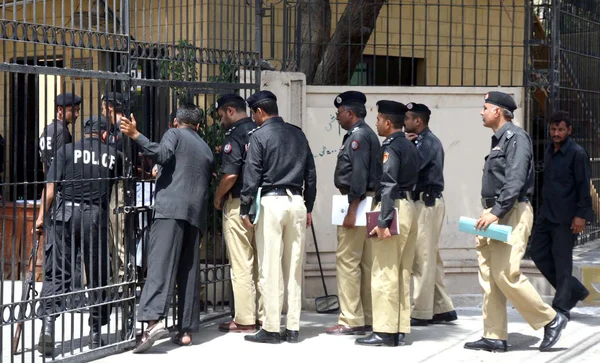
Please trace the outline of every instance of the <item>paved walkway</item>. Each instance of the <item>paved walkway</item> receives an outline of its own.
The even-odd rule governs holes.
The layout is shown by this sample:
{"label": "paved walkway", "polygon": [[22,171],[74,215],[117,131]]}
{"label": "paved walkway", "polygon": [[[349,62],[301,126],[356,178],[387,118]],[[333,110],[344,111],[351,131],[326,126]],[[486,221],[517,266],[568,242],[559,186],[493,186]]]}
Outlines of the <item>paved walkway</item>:
{"label": "paved walkway", "polygon": [[463,349],[463,343],[478,339],[482,333],[481,310],[476,308],[458,309],[459,320],[450,324],[414,328],[407,338],[407,346],[394,348],[358,346],[354,344],[355,337],[328,336],[324,332],[325,327],[336,321],[335,315],[322,315],[307,312],[303,313],[299,344],[283,343],[279,345],[257,344],[244,341],[242,334],[223,334],[216,329],[219,322],[210,324],[194,335],[194,345],[189,347],[179,347],[166,340],[160,341],[146,354],[134,354],[130,351],[95,361],[116,363],[161,362],[233,361],[284,362],[288,361],[337,362],[411,362],[507,362],[511,363],[522,362],[535,363],[540,362],[600,362],[600,308],[575,308],[572,313],[572,320],[567,326],[560,341],[550,352],[539,352],[538,347],[543,336],[543,329],[534,332],[513,308],[509,308],[509,353],[476,352]]}

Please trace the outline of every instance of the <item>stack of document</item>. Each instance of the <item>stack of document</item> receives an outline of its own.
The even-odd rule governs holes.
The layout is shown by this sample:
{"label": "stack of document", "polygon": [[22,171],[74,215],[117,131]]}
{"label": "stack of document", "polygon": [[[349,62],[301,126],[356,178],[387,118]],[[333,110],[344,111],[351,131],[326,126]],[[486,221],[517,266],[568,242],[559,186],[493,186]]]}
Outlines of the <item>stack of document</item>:
{"label": "stack of document", "polygon": [[[332,204],[332,225],[343,225],[344,217],[345,219],[349,206],[348,199],[348,195],[333,195]],[[367,221],[366,212],[370,212],[372,204],[372,197],[367,197],[359,203],[356,215],[356,221],[355,226],[367,226]]]}
{"label": "stack of document", "polygon": [[497,223],[494,223],[488,226],[487,230],[479,230],[475,229],[476,219],[461,216],[459,220],[459,231],[500,241],[508,242],[512,231],[512,227],[507,225],[501,225]]}

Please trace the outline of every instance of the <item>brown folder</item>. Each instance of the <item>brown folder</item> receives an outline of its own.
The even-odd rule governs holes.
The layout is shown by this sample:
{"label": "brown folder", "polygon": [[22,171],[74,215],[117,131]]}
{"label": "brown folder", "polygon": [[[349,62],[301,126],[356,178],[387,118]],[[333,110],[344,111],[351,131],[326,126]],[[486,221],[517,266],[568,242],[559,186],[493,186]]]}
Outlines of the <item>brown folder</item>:
{"label": "brown folder", "polygon": [[[378,218],[380,214],[380,211],[374,211],[372,212],[366,212],[367,226],[367,233],[369,234],[378,224]],[[392,222],[390,226],[390,235],[398,235],[400,229],[398,219],[398,209],[394,207],[394,213]],[[369,236],[372,237],[374,236]]]}

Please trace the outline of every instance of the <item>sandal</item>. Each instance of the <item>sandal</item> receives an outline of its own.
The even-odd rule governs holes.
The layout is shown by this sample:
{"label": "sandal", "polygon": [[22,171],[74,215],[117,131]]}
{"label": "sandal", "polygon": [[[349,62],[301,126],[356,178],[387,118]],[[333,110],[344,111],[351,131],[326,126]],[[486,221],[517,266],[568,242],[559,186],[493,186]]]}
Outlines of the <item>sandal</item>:
{"label": "sandal", "polygon": [[184,332],[182,333],[178,333],[173,337],[172,342],[180,346],[188,346],[192,345],[192,337],[190,333],[188,332]]}
{"label": "sandal", "polygon": [[143,332],[142,338],[140,342],[133,351],[133,353],[142,353],[146,351],[151,348],[156,341],[162,339],[170,333],[164,328],[163,322],[159,322],[148,328]]}

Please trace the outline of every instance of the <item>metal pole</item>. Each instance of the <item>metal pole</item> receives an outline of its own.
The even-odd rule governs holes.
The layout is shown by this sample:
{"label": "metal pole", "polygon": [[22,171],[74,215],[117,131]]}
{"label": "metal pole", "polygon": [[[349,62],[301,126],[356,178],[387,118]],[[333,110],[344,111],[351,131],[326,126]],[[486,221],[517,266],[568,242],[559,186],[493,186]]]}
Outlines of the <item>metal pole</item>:
{"label": "metal pole", "polygon": [[552,0],[551,11],[551,47],[551,69],[550,80],[551,84],[550,89],[550,101],[551,111],[557,111],[560,107],[560,29],[560,24],[561,0]]}

